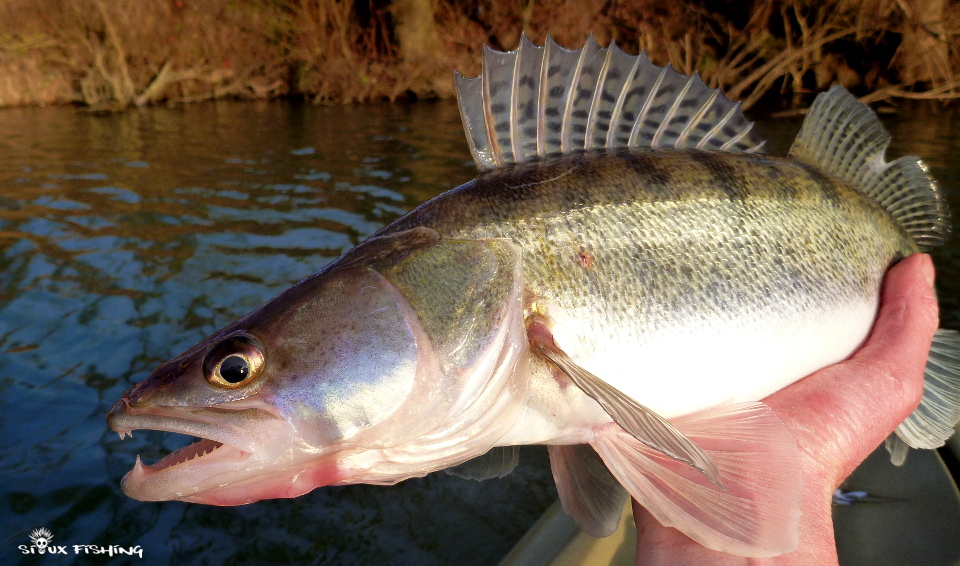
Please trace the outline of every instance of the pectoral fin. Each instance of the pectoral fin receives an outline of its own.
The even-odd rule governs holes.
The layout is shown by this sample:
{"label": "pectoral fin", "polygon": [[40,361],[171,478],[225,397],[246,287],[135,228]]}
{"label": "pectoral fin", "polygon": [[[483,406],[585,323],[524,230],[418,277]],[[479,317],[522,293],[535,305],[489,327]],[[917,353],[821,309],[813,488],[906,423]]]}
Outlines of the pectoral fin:
{"label": "pectoral fin", "polygon": [[770,408],[761,403],[745,403],[720,407],[675,419],[675,425],[706,451],[717,465],[725,481],[726,489],[721,490],[690,468],[651,449],[612,423],[602,426],[591,443],[610,471],[632,496],[664,525],[676,528],[708,548],[747,557],[768,557],[790,552],[797,547],[803,480],[798,449],[790,433]]}
{"label": "pectoral fin", "polygon": [[535,349],[567,375],[580,389],[600,403],[604,410],[625,430],[642,443],[676,460],[692,466],[717,486],[723,488],[720,473],[711,458],[698,446],[666,420],[578,365],[563,351],[535,343]]}

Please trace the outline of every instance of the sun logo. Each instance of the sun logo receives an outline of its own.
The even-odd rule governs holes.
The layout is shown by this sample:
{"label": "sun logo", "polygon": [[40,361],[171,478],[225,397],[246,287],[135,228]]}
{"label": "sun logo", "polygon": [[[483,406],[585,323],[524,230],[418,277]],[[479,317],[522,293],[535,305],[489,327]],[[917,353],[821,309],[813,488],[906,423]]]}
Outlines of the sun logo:
{"label": "sun logo", "polygon": [[54,535],[51,531],[45,528],[39,528],[32,531],[29,538],[40,554],[45,553]]}

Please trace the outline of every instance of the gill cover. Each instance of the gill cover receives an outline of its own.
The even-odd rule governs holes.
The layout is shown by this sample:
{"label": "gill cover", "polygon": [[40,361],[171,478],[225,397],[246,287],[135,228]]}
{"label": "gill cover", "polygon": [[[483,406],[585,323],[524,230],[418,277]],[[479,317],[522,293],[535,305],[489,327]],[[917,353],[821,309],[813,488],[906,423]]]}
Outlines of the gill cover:
{"label": "gill cover", "polygon": [[391,482],[456,465],[487,452],[514,423],[516,413],[523,403],[528,379],[526,366],[528,349],[523,322],[523,288],[521,251],[513,242],[503,239],[479,239],[475,240],[440,240],[402,255],[399,260],[373,266],[397,289],[415,314],[422,333],[417,342],[418,357],[432,360],[431,382],[422,384],[405,404],[408,410],[402,426],[407,443],[392,443],[361,480],[374,483]]}

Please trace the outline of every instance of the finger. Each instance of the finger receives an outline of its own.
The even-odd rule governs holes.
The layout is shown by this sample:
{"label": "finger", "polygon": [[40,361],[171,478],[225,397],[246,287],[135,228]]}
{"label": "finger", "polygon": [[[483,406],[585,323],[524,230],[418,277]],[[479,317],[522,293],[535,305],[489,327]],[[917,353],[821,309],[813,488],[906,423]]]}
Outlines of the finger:
{"label": "finger", "polygon": [[930,344],[938,323],[936,299],[932,287],[933,267],[928,255],[914,254],[894,266],[885,278],[877,321],[865,345],[846,361],[823,369],[769,397],[766,401],[795,432],[798,444],[826,467],[837,470],[840,479],[850,473],[919,403],[923,385],[923,370]]}
{"label": "finger", "polygon": [[917,381],[917,375],[922,376],[931,341],[939,323],[939,316],[935,294],[933,289],[934,269],[930,256],[925,254],[914,254],[892,267],[884,281],[880,309],[878,317],[867,343],[852,356],[852,360],[868,364],[886,363],[891,365],[891,373],[908,378],[907,386]]}

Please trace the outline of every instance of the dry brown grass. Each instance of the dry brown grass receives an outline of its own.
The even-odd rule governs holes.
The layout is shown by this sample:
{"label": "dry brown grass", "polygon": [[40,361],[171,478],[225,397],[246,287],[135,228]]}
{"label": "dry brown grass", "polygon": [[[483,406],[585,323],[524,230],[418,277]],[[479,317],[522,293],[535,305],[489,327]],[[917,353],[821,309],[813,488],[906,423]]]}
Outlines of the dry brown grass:
{"label": "dry brown grass", "polygon": [[[541,41],[548,32],[568,47],[579,46],[590,29],[602,44],[611,37],[634,52],[644,49],[654,62],[671,65],[688,74],[698,71],[708,84],[722,88],[729,97],[751,107],[772,90],[793,103],[800,103],[805,95],[839,83],[873,101],[893,97],[947,100],[960,97],[960,3],[956,0],[837,0],[828,3],[814,0],[755,0],[749,3],[732,0],[706,0],[696,1],[646,0],[640,10],[635,2],[578,1],[576,11],[565,9],[571,4],[560,0],[531,1],[518,17],[506,20],[513,30],[522,25],[527,34]],[[505,38],[508,47],[515,45],[514,31],[493,27],[495,41]]]}
{"label": "dry brown grass", "polygon": [[372,10],[368,22],[363,26],[355,13],[354,3],[340,0],[301,0],[287,4],[289,17],[285,20],[287,27],[282,35],[291,61],[295,61],[295,83],[298,90],[316,102],[355,102],[383,96],[393,99],[404,87],[397,79],[397,73],[391,73],[391,68],[399,63],[395,47],[391,44],[384,11]]}
{"label": "dry brown grass", "polygon": [[706,81],[750,106],[770,92],[798,103],[801,96],[838,82],[871,100],[895,97],[945,99],[960,98],[960,0],[752,0],[574,0],[197,0],[0,0],[0,105],[74,102],[98,109],[116,109],[162,101],[175,102],[227,97],[301,96],[319,103],[452,95],[451,71],[455,68],[471,76],[478,73],[483,43],[502,49],[516,48],[521,31],[540,43],[548,33],[567,47],[579,47],[591,30],[602,45],[613,39],[630,52],[644,49],[656,63],[671,63],[685,73],[699,71]]}
{"label": "dry brown grass", "polygon": [[[241,3],[213,1],[208,2],[109,0],[1,0],[0,6],[0,83],[14,81],[12,69],[32,61],[47,74],[58,78],[39,102],[73,101],[95,108],[127,107],[166,99],[191,100],[235,95],[260,96],[285,93],[286,81],[267,82],[267,77],[284,74],[287,65],[270,37],[272,23],[268,4],[253,10]],[[29,47],[13,50],[9,47],[29,41]]]}

